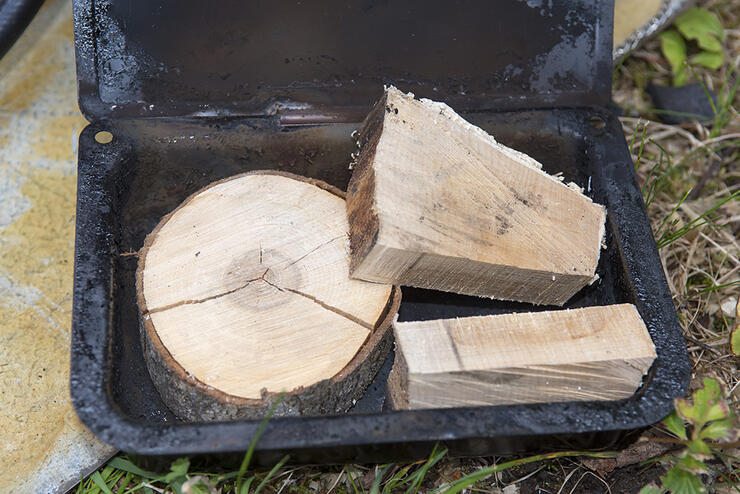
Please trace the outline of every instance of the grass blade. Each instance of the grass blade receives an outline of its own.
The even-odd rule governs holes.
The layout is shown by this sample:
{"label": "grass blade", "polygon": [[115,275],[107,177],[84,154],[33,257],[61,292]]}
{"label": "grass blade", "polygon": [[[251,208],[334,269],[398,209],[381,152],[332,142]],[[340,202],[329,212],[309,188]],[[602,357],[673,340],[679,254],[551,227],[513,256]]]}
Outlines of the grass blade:
{"label": "grass blade", "polygon": [[734,281],[717,285],[713,285],[695,292],[695,295],[699,295],[730,287],[735,286],[740,287],[740,280]]}
{"label": "grass blade", "polygon": [[497,472],[505,470],[526,464],[557,458],[580,456],[586,456],[600,458],[612,458],[616,457],[616,452],[595,453],[591,452],[575,451],[567,451],[540,455],[514,460],[479,470],[479,471],[461,478],[451,483],[437,489],[434,493],[454,494],[458,493],[478,481]]}
{"label": "grass blade", "polygon": [[376,475],[369,494],[381,494],[380,488],[380,484],[381,484],[384,477],[389,469],[393,467],[393,463],[385,465],[380,472],[376,472]]}
{"label": "grass blade", "polygon": [[131,481],[133,474],[126,472],[126,474],[123,481],[116,492],[116,494],[122,494],[125,492],[126,488]]}
{"label": "grass blade", "polygon": [[100,490],[106,494],[114,494],[110,489],[101,475],[99,471],[95,471],[90,477],[92,481]]}
{"label": "grass blade", "polygon": [[[736,491],[740,493],[740,487],[737,482],[733,482],[725,473],[720,470],[709,464],[706,464],[706,467],[711,470],[715,473],[722,477],[723,480],[729,485],[733,487]],[[726,461],[722,460],[722,462],[729,472],[733,471],[732,467]]]}
{"label": "grass blade", "polygon": [[242,461],[236,481],[236,492],[241,494],[241,489],[242,479],[247,470],[250,463],[257,443],[264,431],[278,404],[282,401],[283,394],[276,399],[268,413],[261,422]]}
{"label": "grass blade", "polygon": [[245,483],[238,487],[236,491],[237,494],[247,494],[249,493],[249,489],[252,483],[254,482],[255,478],[256,477],[252,476],[251,477],[247,479]]}
{"label": "grass blade", "polygon": [[400,468],[388,481],[386,485],[386,491],[389,491],[396,487],[405,483],[406,482],[405,478],[412,465],[407,465],[407,466]]}
{"label": "grass blade", "polygon": [[[674,232],[666,231],[662,233],[657,242],[658,248],[664,247],[672,243],[685,235],[689,232],[705,225],[716,221],[716,218],[708,218],[709,215],[714,212],[726,203],[736,198],[740,195],[740,190],[737,190],[717,203],[699,216]],[[660,232],[668,219],[672,216],[685,200],[689,190],[682,199],[665,219],[656,233]]]}
{"label": "grass blade", "polygon": [[[634,166],[635,166],[635,171],[637,171],[640,162],[642,158],[642,156],[646,142],[647,130],[647,123],[643,125],[643,132],[641,138],[640,144]],[[632,152],[632,149],[629,150]]]}
{"label": "grass blade", "polygon": [[[346,465],[345,464],[344,469],[344,470],[346,474],[349,479],[355,494],[359,494],[360,491],[357,489],[357,485],[355,483],[354,479],[348,469]],[[363,491],[364,493],[364,488]]]}
{"label": "grass blade", "polygon": [[130,473],[149,480],[152,480],[160,476],[153,472],[147,471],[140,468],[128,459],[121,457],[116,457],[109,461],[108,465],[128,473]]}
{"label": "grass blade", "polygon": [[[659,226],[656,230],[655,234],[656,238],[663,230],[668,221],[672,218],[675,213],[684,202],[691,191],[690,188],[683,196],[667,216],[663,220]],[[657,246],[660,248],[660,245]]]}
{"label": "grass blade", "polygon": [[718,114],[718,110],[713,97],[710,91],[706,85],[703,80],[692,66],[688,64],[688,67],[692,74],[696,79],[699,83],[704,92],[707,99],[708,100],[714,116],[715,118]]}
{"label": "grass blade", "polygon": [[261,482],[257,487],[254,492],[254,494],[258,494],[261,490],[267,483],[270,479],[289,459],[289,455],[285,455],[277,464],[276,463]]}
{"label": "grass blade", "polygon": [[421,468],[412,474],[408,479],[413,479],[412,485],[407,489],[406,494],[416,494],[429,469],[441,460],[447,453],[447,449],[442,449],[438,451],[439,446],[437,442],[433,449],[429,459],[423,464]]}
{"label": "grass blade", "polygon": [[[729,121],[728,113],[734,101],[740,82],[737,71],[728,71],[719,94],[719,112],[715,114],[715,117],[710,135],[711,138],[719,136],[723,128]],[[730,79],[731,73],[735,73],[735,82],[729,90],[727,89]]]}
{"label": "grass blade", "polygon": [[81,473],[80,477],[80,481],[78,485],[77,489],[75,492],[75,494],[79,494],[83,493],[83,490],[84,478]]}

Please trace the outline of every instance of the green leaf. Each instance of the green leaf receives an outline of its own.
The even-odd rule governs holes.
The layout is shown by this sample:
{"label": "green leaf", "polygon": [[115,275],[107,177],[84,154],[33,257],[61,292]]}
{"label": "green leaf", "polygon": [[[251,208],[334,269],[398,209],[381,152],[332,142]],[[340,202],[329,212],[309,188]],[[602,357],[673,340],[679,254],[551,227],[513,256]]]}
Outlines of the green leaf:
{"label": "green leaf", "polygon": [[663,486],[668,489],[674,494],[702,494],[706,492],[705,488],[698,477],[691,473],[679,468],[674,467],[665,474],[661,479]]}
{"label": "green leaf", "polygon": [[663,423],[670,432],[679,438],[686,440],[687,436],[684,422],[682,418],[680,417],[676,411],[674,411],[663,420]]}
{"label": "green leaf", "polygon": [[110,466],[106,465],[100,473],[101,476],[103,480],[107,482],[112,473],[114,469]]}
{"label": "green leaf", "polygon": [[718,382],[714,379],[706,377],[702,379],[703,387],[695,392],[695,396],[696,395],[703,391],[706,396],[708,400],[719,399],[721,396],[721,390]]}
{"label": "green leaf", "polygon": [[679,399],[675,400],[676,410],[681,417],[694,426],[694,436],[695,438],[707,422],[728,418],[730,411],[728,404],[722,400],[722,394],[718,382],[710,378],[703,378],[703,388],[696,390],[692,397],[692,403],[685,399]]}
{"label": "green leaf", "polygon": [[208,494],[213,490],[201,480],[196,483],[189,486],[189,490],[187,490],[188,494]]}
{"label": "green leaf", "polygon": [[694,424],[698,419],[698,414],[696,409],[693,405],[688,399],[682,398],[678,398],[674,400],[676,413],[687,422]]}
{"label": "green leaf", "polygon": [[170,485],[177,494],[180,494],[182,485],[187,479],[187,475],[190,464],[189,458],[177,458],[170,466],[170,472],[161,479],[170,484]]}
{"label": "green leaf", "polygon": [[711,459],[712,455],[711,450],[707,444],[701,440],[697,439],[688,442],[687,446],[690,453],[694,458],[706,460]]}
{"label": "green leaf", "polygon": [[724,37],[724,33],[721,25],[717,17],[713,13],[701,8],[692,8],[687,11],[676,19],[675,24],[678,29],[685,38],[695,40],[701,48],[708,51],[717,52],[722,51],[721,41]]}
{"label": "green leaf", "polygon": [[703,51],[690,57],[689,62],[693,65],[699,65],[715,71],[720,68],[724,60],[724,52],[717,52]]}
{"label": "green leaf", "polygon": [[680,468],[694,474],[705,473],[708,471],[706,465],[701,461],[689,455],[682,457],[676,465]]}
{"label": "green leaf", "polygon": [[678,87],[686,85],[688,81],[688,72],[686,68],[682,68],[678,73],[673,76],[673,85]]}
{"label": "green leaf", "polygon": [[733,436],[734,428],[733,418],[727,418],[727,419],[715,421],[703,428],[699,435],[700,439],[718,440],[723,439],[729,439]]}
{"label": "green leaf", "polygon": [[652,483],[643,487],[639,492],[639,494],[663,494],[665,491],[665,489],[655,486],[656,485]]}
{"label": "green leaf", "polygon": [[667,30],[660,34],[661,48],[662,53],[671,65],[674,85],[679,86],[686,83],[688,76],[686,66],[687,55],[686,52],[686,45],[684,40],[679,33],[674,30]]}
{"label": "green leaf", "polygon": [[170,467],[171,474],[178,476],[183,476],[187,474],[190,464],[190,460],[186,457],[182,457],[184,458],[179,458],[174,461],[173,462]]}
{"label": "green leaf", "polygon": [[176,479],[170,483],[169,487],[173,488],[171,489],[177,494],[183,494],[182,491],[182,485],[187,481],[187,477],[182,477]]}
{"label": "green leaf", "polygon": [[707,413],[707,421],[711,421],[718,420],[726,418],[730,415],[730,410],[729,406],[726,402],[722,401],[714,404],[710,407]]}
{"label": "green leaf", "polygon": [[[740,313],[737,316],[738,319],[733,327],[731,331],[730,338],[730,345],[732,353],[736,356],[740,356]],[[740,308],[740,301],[738,307]],[[738,312],[740,312],[739,308]]]}

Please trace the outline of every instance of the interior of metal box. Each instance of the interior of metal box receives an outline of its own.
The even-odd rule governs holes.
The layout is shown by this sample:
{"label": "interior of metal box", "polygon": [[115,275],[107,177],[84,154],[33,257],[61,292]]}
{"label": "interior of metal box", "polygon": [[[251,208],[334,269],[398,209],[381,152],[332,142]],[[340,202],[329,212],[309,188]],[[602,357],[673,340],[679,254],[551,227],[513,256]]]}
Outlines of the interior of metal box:
{"label": "interior of metal box", "polygon": [[[617,119],[603,109],[610,97],[612,5],[588,0],[480,0],[387,2],[372,0],[311,2],[225,1],[216,9],[200,0],[143,3],[130,0],[75,0],[75,27],[80,108],[92,123],[80,136],[71,384],[73,402],[81,419],[98,437],[123,449],[144,454],[176,454],[246,450],[260,423],[256,421],[192,424],[179,423],[161,401],[150,380],[140,348],[138,313],[134,294],[135,253],[163,216],[208,183],[248,170],[270,168],[318,178],[345,190],[351,174],[347,167],[355,145],[350,136],[386,83],[447,103],[504,144],[534,156],[548,173],[560,173],[608,209],[606,243],[597,271],[601,278],[572,297],[565,308],[635,302],[655,343],[658,356],[641,389],[631,399],[614,402],[576,402],[380,413],[391,356],[366,394],[347,415],[272,419],[259,443],[257,460],[268,464],[289,450],[294,462],[375,461],[422,457],[441,439],[453,454],[479,455],[536,449],[608,447],[625,435],[624,431],[656,422],[672,410],[672,398],[683,395],[688,383],[688,361],[630,158]],[[534,310],[550,308],[403,287],[401,321]],[[113,142],[101,145],[92,138],[99,129],[113,132]]]}
{"label": "interior of metal box", "polygon": [[[150,454],[174,454],[233,451],[247,448],[260,422],[240,421],[203,424],[178,423],[161,402],[150,381],[141,353],[133,279],[136,263],[135,253],[161,217],[192,193],[212,181],[246,170],[269,167],[316,177],[343,188],[349,180],[348,155],[355,147],[350,135],[357,123],[284,128],[277,118],[221,120],[131,119],[90,125],[80,136],[80,147],[71,383],[73,403],[84,423],[102,439],[128,451]],[[642,386],[632,398],[613,402],[577,402],[374,413],[381,410],[385,375],[381,373],[366,397],[347,415],[272,419],[259,443],[260,458],[268,462],[272,453],[289,451],[298,462],[380,461],[421,456],[442,439],[453,454],[490,454],[575,445],[593,448],[608,447],[630,430],[656,422],[672,410],[673,398],[683,395],[688,383],[689,364],[627,149],[615,116],[598,108],[470,114],[464,116],[505,143],[532,155],[551,173],[563,172],[564,179],[581,185],[594,200],[608,207],[606,246],[597,269],[601,280],[578,293],[565,307],[630,302],[635,303],[652,337],[658,356]],[[544,309],[533,306],[405,288],[400,318],[410,319]],[[98,130],[110,130],[115,137],[110,144],[98,144],[93,137]]]}
{"label": "interior of metal box", "polygon": [[[139,326],[134,284],[137,257],[125,254],[140,249],[146,236],[162,218],[192,193],[212,182],[245,171],[259,169],[276,169],[318,178],[345,190],[351,174],[347,165],[355,144],[350,136],[358,124],[347,124],[284,128],[277,128],[270,119],[224,121],[220,123],[128,121],[118,122],[112,130],[117,139],[127,141],[126,152],[119,165],[115,186],[110,192],[119,199],[113,231],[118,254],[115,258],[114,277],[112,364],[111,392],[114,400],[125,414],[137,420],[158,422],[175,419],[160,400],[149,378],[139,345]],[[589,125],[574,112],[562,111],[555,114],[548,112],[520,112],[513,114],[475,114],[471,119],[503,143],[527,153],[540,161],[549,174],[562,173],[564,180],[581,186],[598,202],[604,202],[603,185],[590,169],[597,164],[590,162],[586,150]],[[404,288],[399,320],[418,320],[548,309],[542,306],[493,300],[421,289]],[[568,308],[629,302],[618,263],[609,258],[613,248],[603,254],[598,270],[599,280],[581,291],[567,304]],[[357,411],[380,411],[389,364],[374,383],[372,396],[358,402]]]}

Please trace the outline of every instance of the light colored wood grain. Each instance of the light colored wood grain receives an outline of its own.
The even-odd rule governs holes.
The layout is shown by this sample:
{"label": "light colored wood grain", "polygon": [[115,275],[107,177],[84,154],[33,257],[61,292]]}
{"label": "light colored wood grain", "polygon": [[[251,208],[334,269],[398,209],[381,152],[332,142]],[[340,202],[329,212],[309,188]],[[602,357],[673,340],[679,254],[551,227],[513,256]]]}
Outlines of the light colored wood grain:
{"label": "light colored wood grain", "polygon": [[389,379],[389,392],[393,405],[399,408],[432,408],[565,401],[614,400],[630,397],[640,385],[656,355],[653,343],[636,308],[630,303],[581,309],[509,314],[416,322],[394,323],[397,359]]}
{"label": "light colored wood grain", "polygon": [[541,171],[541,165],[532,158],[499,144],[488,134],[462,119],[447,105],[426,100],[419,100],[390,87],[364,123],[359,133],[360,150],[348,191],[347,206],[350,230],[352,276],[359,279],[428,288],[501,299],[560,305],[594,278],[604,232],[605,209],[572,187]]}
{"label": "light colored wood grain", "polygon": [[361,348],[387,309],[392,286],[349,279],[348,241],[344,199],[331,191],[293,177],[276,174],[246,174],[211,186],[190,198],[161,224],[150,237],[140,273],[143,318],[151,323],[167,353],[190,375],[208,387],[238,398],[261,399],[263,389],[273,393],[304,388],[339,374]]}

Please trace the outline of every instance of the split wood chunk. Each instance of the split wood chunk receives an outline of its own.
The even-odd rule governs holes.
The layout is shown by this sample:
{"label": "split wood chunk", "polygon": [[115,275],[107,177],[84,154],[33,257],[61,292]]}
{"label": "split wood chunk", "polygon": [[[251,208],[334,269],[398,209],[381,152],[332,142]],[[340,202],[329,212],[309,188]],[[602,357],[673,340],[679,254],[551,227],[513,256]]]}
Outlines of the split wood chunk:
{"label": "split wood chunk", "polygon": [[604,233],[605,209],[577,190],[542,171],[540,163],[526,155],[497,143],[493,137],[461,118],[448,105],[424,99],[419,100],[390,87],[368,116],[359,131],[359,153],[348,190],[347,209],[350,228],[351,276],[363,280],[428,288],[498,299],[561,305],[594,278]]}
{"label": "split wood chunk", "polygon": [[510,404],[624,399],[634,394],[656,356],[654,345],[636,308],[631,303],[571,310],[510,314],[417,322],[394,323],[396,342],[396,359],[388,381],[388,394],[392,408],[407,409],[505,405]]}
{"label": "split wood chunk", "polygon": [[[137,270],[137,292],[142,324],[142,341],[150,374],[165,403],[180,417],[187,420],[224,420],[262,417],[276,400],[278,416],[345,412],[370,383],[390,349],[390,322],[400,302],[400,292],[391,286],[350,279],[344,193],[324,183],[284,173],[263,171],[248,173],[211,184],[195,194],[164,219],[146,239]],[[280,400],[276,399],[281,392],[288,393]]]}

